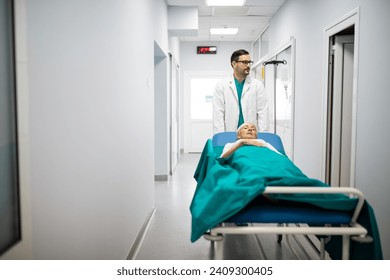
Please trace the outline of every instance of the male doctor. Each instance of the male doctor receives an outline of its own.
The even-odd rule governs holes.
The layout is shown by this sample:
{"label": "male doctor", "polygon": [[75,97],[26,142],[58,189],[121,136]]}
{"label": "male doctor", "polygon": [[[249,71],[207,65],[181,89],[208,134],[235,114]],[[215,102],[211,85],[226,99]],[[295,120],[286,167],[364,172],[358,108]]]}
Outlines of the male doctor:
{"label": "male doctor", "polygon": [[239,126],[244,123],[254,123],[257,127],[257,131],[269,131],[269,110],[267,97],[262,82],[249,76],[250,68],[252,64],[249,53],[245,50],[241,49],[234,52],[231,56],[231,65],[233,69],[233,75],[218,82],[215,88],[213,98],[213,130],[214,134],[226,131],[236,131]]}

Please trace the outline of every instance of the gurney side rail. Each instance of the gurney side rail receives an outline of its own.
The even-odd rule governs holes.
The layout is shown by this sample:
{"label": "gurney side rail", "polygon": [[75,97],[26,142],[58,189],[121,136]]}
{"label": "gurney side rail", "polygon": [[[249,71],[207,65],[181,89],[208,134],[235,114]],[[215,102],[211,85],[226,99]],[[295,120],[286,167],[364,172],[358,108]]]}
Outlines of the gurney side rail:
{"label": "gurney side rail", "polygon": [[358,200],[356,207],[351,219],[351,222],[354,223],[356,222],[364,203],[364,197],[363,193],[359,190],[351,187],[311,187],[305,186],[307,187],[301,186],[303,187],[297,186],[298,187],[274,186],[271,187],[267,186],[264,192],[266,194],[278,193],[282,194],[295,193],[320,194],[320,193],[329,194],[341,194],[352,195],[359,199]]}

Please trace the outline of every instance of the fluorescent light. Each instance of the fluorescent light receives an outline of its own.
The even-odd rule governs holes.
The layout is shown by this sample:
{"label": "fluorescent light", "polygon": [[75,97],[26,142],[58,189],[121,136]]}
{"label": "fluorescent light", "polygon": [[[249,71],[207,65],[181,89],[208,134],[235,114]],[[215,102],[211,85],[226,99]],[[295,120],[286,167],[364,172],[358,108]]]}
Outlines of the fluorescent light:
{"label": "fluorescent light", "polygon": [[232,35],[237,34],[238,30],[238,28],[210,28],[210,34],[215,35]]}
{"label": "fluorescent light", "polygon": [[245,0],[206,0],[206,5],[209,6],[244,6],[245,2]]}

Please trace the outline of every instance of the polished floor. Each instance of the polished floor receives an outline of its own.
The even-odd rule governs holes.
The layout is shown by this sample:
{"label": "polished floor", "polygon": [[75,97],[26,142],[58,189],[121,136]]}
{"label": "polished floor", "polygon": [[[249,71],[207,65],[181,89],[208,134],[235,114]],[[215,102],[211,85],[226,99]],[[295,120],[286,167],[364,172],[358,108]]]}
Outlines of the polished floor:
{"label": "polished floor", "polygon": [[[196,185],[193,175],[200,156],[199,154],[185,154],[180,157],[176,170],[167,182],[155,182],[155,206],[156,210],[147,229],[145,236],[134,259],[143,260],[207,260],[215,258],[214,244],[202,238],[194,243],[190,242],[191,218],[189,207]],[[319,259],[316,252],[303,237],[299,237],[299,239],[283,238],[280,244],[276,241],[276,236],[272,235],[227,235],[224,241],[223,258],[232,260],[237,259],[251,260],[256,259],[285,259],[289,260],[302,259]]]}

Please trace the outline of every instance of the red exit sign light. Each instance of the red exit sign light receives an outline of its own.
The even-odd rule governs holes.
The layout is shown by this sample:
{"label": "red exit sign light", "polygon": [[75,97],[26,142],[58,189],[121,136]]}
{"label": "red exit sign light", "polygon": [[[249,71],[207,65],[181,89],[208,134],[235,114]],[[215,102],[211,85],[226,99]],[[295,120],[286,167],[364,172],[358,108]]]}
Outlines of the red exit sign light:
{"label": "red exit sign light", "polygon": [[197,54],[216,54],[217,52],[217,47],[215,46],[198,46],[197,49]]}

